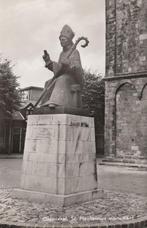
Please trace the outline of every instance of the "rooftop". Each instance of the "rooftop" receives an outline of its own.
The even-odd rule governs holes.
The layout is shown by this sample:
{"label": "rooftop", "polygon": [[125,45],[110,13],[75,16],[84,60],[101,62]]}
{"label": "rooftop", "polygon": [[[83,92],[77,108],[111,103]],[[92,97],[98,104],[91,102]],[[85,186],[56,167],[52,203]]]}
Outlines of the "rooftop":
{"label": "rooftop", "polygon": [[43,87],[42,87],[31,86],[27,87],[20,89],[21,91],[34,89],[37,90],[43,90]]}

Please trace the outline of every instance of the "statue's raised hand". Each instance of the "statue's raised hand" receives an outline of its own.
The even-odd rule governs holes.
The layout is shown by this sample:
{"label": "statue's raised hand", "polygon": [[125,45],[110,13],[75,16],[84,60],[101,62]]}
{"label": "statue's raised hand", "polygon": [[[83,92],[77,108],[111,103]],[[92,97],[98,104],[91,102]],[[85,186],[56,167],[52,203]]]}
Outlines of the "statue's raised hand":
{"label": "statue's raised hand", "polygon": [[42,56],[47,66],[51,61],[50,57],[47,51],[45,49],[44,51],[44,55]]}

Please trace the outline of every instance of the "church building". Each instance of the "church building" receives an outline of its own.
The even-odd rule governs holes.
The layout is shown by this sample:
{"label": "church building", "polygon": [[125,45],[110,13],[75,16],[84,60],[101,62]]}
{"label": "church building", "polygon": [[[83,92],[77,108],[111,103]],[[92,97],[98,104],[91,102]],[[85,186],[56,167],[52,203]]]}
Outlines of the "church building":
{"label": "church building", "polygon": [[147,158],[147,0],[106,0],[106,65],[105,88],[105,155],[109,157],[131,159],[137,159],[139,160]]}

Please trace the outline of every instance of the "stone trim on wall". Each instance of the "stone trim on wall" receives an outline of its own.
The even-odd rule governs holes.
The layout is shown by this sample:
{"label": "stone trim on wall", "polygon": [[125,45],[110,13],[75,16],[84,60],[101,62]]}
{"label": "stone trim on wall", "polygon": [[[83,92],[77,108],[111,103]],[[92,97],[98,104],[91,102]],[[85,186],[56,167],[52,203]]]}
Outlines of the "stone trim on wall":
{"label": "stone trim on wall", "polygon": [[126,79],[141,78],[145,77],[146,79],[147,75],[147,71],[143,72],[135,73],[129,74],[131,73],[127,74],[129,73],[125,74],[118,74],[115,76],[111,77],[107,77],[102,80],[106,81],[110,81],[115,80]]}

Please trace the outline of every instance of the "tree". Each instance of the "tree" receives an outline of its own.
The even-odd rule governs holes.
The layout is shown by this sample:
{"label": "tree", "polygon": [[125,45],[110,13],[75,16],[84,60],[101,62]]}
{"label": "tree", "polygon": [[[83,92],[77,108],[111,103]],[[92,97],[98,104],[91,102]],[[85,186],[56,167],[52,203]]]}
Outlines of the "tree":
{"label": "tree", "polygon": [[85,70],[84,77],[84,85],[82,95],[83,105],[84,107],[89,109],[94,115],[95,119],[95,127],[96,141],[96,145],[97,155],[103,155],[104,153],[104,108],[105,92],[105,88],[104,81],[101,75],[92,73],[90,71],[86,72]]}
{"label": "tree", "polygon": [[4,60],[0,59],[0,107],[1,111],[5,114],[11,115],[13,111],[15,111],[19,109],[20,105],[20,97],[19,93],[18,88],[19,85],[17,81],[18,77],[16,76],[15,75],[12,70],[11,62],[6,59],[7,60]]}
{"label": "tree", "polygon": [[97,113],[99,110],[104,108],[104,83],[103,79],[101,75],[92,73],[90,71],[86,72],[85,70],[84,75],[84,85],[82,94],[83,102],[84,107],[89,109],[92,113],[93,112]]}

